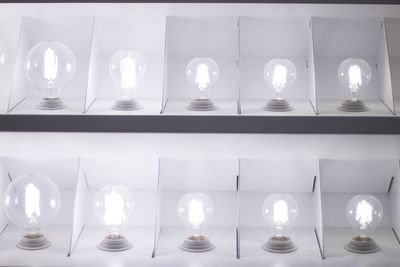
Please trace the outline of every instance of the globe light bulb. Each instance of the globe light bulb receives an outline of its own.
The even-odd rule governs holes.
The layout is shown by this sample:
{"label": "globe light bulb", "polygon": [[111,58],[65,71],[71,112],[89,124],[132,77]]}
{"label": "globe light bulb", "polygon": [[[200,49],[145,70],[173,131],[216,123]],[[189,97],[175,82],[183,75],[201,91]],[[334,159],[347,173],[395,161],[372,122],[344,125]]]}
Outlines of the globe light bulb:
{"label": "globe light bulb", "polygon": [[190,110],[203,111],[207,111],[214,110],[217,108],[211,99],[209,99],[208,94],[211,88],[219,78],[219,68],[216,62],[212,58],[206,57],[198,57],[193,59],[187,64],[186,71],[186,77],[189,83],[195,88],[196,92],[196,98],[192,100],[190,104],[187,108]]}
{"label": "globe light bulb", "polygon": [[180,247],[185,251],[196,252],[203,252],[212,250],[214,246],[210,241],[208,237],[204,233],[204,228],[205,226],[212,216],[214,209],[212,201],[206,194],[202,193],[188,193],[183,196],[178,202],[177,211],[180,218],[190,229],[190,234],[183,243]]}
{"label": "globe light bulb", "polygon": [[28,80],[33,86],[39,89],[43,92],[43,99],[37,107],[38,109],[53,110],[65,108],[60,98],[62,89],[68,85],[72,80],[76,72],[77,64],[75,56],[71,50],[63,43],[56,41],[45,41],[37,44],[28,52],[25,61],[25,73]]}
{"label": "globe light bulb", "polygon": [[267,223],[267,226],[273,230],[274,234],[263,246],[263,249],[270,252],[283,253],[291,252],[297,249],[291,240],[287,235],[288,232],[296,220],[298,213],[298,208],[297,203],[293,197],[287,194],[272,194],[263,202],[262,213],[264,218]]}
{"label": "globe light bulb", "polygon": [[383,210],[382,205],[379,200],[375,197],[371,195],[361,194],[362,195],[357,195],[351,198],[348,203],[346,209],[346,215],[349,222],[356,233],[356,234],[352,239],[345,247],[349,251],[357,253],[372,253],[380,250],[380,248],[370,236],[380,222],[382,218],[383,214]]}
{"label": "globe light bulb", "polygon": [[96,194],[94,200],[94,208],[98,217],[108,229],[108,234],[104,237],[102,241],[98,246],[99,249],[106,251],[122,251],[131,248],[132,246],[121,233],[122,230],[134,208],[134,202],[132,193],[125,186],[119,185],[105,185]]}
{"label": "globe light bulb", "polygon": [[44,175],[36,175],[26,174],[18,177],[10,183],[6,189],[4,196],[4,209],[10,221],[23,231],[23,237],[17,245],[20,249],[33,250],[48,248],[52,243],[40,232],[58,213],[60,208],[60,193],[57,185]]}
{"label": "globe light bulb", "polygon": [[345,101],[337,108],[342,111],[353,112],[358,112],[367,111],[368,109],[365,104],[362,100],[364,91],[366,87],[367,87],[371,80],[371,71],[370,67],[366,61],[360,58],[348,58],[341,63],[338,69],[338,78],[341,84],[345,89],[346,94]]}
{"label": "globe light bulb", "polygon": [[280,112],[293,110],[286,98],[287,90],[292,87],[295,82],[296,78],[296,69],[294,65],[290,60],[282,58],[276,58],[271,60],[265,65],[264,70],[264,78],[265,82],[270,89],[270,99],[264,107],[263,109],[269,111],[275,111]]}
{"label": "globe light bulb", "polygon": [[146,68],[145,61],[142,55],[136,51],[130,50],[121,50],[113,55],[109,63],[109,71],[116,89],[116,99],[115,103],[112,107],[112,109],[119,110],[134,110],[142,108],[134,98],[136,94],[137,89],[144,75]]}
{"label": "globe light bulb", "polygon": [[0,34],[0,74],[1,74],[6,70],[9,60],[9,53],[6,41]]}

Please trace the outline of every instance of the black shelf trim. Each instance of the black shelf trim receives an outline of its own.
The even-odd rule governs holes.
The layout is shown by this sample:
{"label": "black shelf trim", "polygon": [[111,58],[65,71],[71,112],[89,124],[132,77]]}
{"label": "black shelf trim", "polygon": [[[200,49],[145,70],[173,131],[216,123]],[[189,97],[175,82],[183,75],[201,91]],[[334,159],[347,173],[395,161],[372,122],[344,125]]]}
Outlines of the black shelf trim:
{"label": "black shelf trim", "polygon": [[400,134],[400,117],[333,117],[317,116],[313,117],[293,116],[284,117],[280,116],[180,116],[161,115],[147,116],[118,116],[96,115],[0,115],[0,131],[25,132],[102,132],[149,133],[231,133],[304,134]]}
{"label": "black shelf trim", "polygon": [[40,0],[36,1],[32,0],[0,0],[0,3],[233,3],[258,4],[262,3],[269,4],[376,4],[395,5],[400,4],[400,0],[248,0],[250,1],[242,0],[146,0],[118,0],[114,1],[110,0],[48,0]]}

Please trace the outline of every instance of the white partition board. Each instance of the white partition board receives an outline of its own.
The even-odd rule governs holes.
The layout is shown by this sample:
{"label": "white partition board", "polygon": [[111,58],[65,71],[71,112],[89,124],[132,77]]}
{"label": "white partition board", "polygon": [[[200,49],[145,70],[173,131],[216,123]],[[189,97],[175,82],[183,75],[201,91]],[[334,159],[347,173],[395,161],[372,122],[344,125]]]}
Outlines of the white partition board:
{"label": "white partition board", "polygon": [[[310,75],[309,61],[311,60],[310,47],[312,43],[311,27],[309,18],[277,19],[254,18],[248,17],[240,17],[240,95],[242,106],[242,114],[249,115],[315,115],[313,108],[310,102],[312,96],[309,89],[313,87],[309,78],[314,75]],[[267,62],[275,58],[287,58],[296,66],[297,78],[294,85],[289,89],[287,94],[288,100],[293,106],[294,110],[290,112],[270,112],[262,110],[263,107],[270,98],[270,87],[265,83],[263,75],[264,68]]]}
{"label": "white partition board", "polygon": [[[166,31],[167,37],[167,51],[166,80],[164,97],[167,102],[165,112],[165,114],[196,115],[228,114],[232,115],[237,114],[237,103],[239,95],[237,79],[238,79],[238,68],[237,64],[238,56],[238,32],[237,17],[212,17],[208,18],[198,17],[167,17],[167,26]],[[185,70],[187,65],[191,59],[197,57],[211,57],[216,61],[219,67],[219,78],[210,90],[209,97],[213,99],[218,109],[214,111],[193,112],[186,109],[192,99],[196,97],[196,91],[186,79]]]}
{"label": "white partition board", "polygon": [[[384,81],[380,81],[387,74],[379,72],[389,71],[388,65],[380,67],[378,63],[385,64],[389,63],[383,58],[386,41],[381,19],[369,18],[340,19],[336,18],[313,18],[313,30],[315,55],[316,88],[318,95],[318,110],[320,115],[329,115],[346,116],[350,115],[365,116],[386,116],[391,115],[390,109],[393,109],[393,100],[388,98],[392,95],[390,86],[384,86]],[[364,95],[365,104],[371,109],[366,112],[351,113],[338,111],[337,108],[345,98],[345,90],[341,85],[337,77],[337,71],[339,66],[342,61],[350,57],[360,57],[367,61],[370,66],[372,74],[372,80],[365,90]]]}
{"label": "white partition board", "polygon": [[[132,115],[139,114],[143,115],[160,114],[162,104],[163,78],[164,67],[165,33],[165,17],[151,17],[147,16],[139,17],[133,17],[96,17],[93,41],[90,76],[85,106],[89,114]],[[125,50],[134,50],[140,53],[145,59],[146,69],[142,81],[138,86],[135,98],[141,105],[143,109],[127,112],[121,112],[110,109],[115,100],[115,87],[109,72],[109,61],[114,54],[122,49]]]}
{"label": "white partition board", "polygon": [[388,50],[390,65],[390,75],[392,84],[395,106],[397,114],[399,114],[400,106],[400,75],[397,74],[400,72],[400,29],[399,31],[400,23],[400,19],[389,18],[385,18],[385,22],[387,42]]}
{"label": "white partition board", "polygon": [[12,87],[14,71],[15,69],[15,62],[19,40],[20,29],[21,21],[21,17],[2,17],[0,20],[0,43],[1,41],[5,42],[6,50],[7,54],[4,59],[6,63],[6,68],[3,73],[0,73],[0,114],[6,112],[7,110],[10,92]]}
{"label": "white partition board", "polygon": [[[14,80],[9,102],[8,111],[17,114],[81,114],[83,110],[88,81],[89,61],[91,52],[91,48],[93,25],[93,17],[22,17],[21,33],[16,62]],[[62,90],[61,97],[67,108],[55,111],[53,110],[48,111],[35,109],[44,93],[30,84],[25,76],[24,65],[26,55],[33,46],[42,41],[56,40],[64,43],[72,50],[77,60],[77,69],[76,74],[72,81]]]}
{"label": "white partition board", "polygon": [[395,232],[397,236],[399,236],[400,230],[400,177],[400,171],[399,166],[398,164],[396,174],[394,177],[390,187],[389,198],[390,204],[391,222],[393,231]]}

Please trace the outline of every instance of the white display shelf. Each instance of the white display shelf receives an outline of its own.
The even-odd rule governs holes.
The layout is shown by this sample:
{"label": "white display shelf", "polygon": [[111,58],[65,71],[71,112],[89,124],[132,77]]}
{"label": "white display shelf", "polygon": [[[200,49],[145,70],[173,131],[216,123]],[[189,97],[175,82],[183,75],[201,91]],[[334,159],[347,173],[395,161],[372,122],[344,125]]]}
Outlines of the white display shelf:
{"label": "white display shelf", "polygon": [[378,100],[366,100],[364,101],[369,110],[364,112],[348,112],[340,111],[337,109],[341,104],[344,100],[320,100],[318,103],[318,109],[319,115],[324,116],[346,116],[369,117],[376,117],[389,116],[393,116],[393,114],[386,106],[382,101]]}
{"label": "white display shelf", "polygon": [[217,106],[217,110],[207,111],[193,111],[186,108],[190,103],[191,99],[168,99],[165,109],[163,114],[168,115],[203,115],[207,116],[224,115],[238,115],[237,104],[237,100],[219,99],[213,99],[214,104]]}
{"label": "white display shelf", "polygon": [[314,116],[315,114],[314,110],[312,106],[309,101],[305,100],[289,100],[290,105],[293,107],[293,111],[281,112],[275,112],[263,110],[263,106],[264,107],[268,101],[267,99],[263,100],[259,99],[241,99],[241,115],[268,116]]}
{"label": "white display shelf", "polygon": [[159,115],[161,111],[161,101],[156,99],[137,99],[138,103],[140,104],[142,108],[137,110],[127,111],[123,111],[115,110],[111,109],[111,108],[115,101],[115,99],[107,98],[107,99],[104,98],[100,99],[96,99],[85,114],[90,115],[133,115],[131,116],[138,115]]}
{"label": "white display shelf", "polygon": [[26,98],[11,110],[8,114],[15,114],[50,115],[81,115],[83,112],[83,100],[79,99],[74,99],[64,98],[62,99],[65,106],[65,108],[58,110],[43,110],[37,108],[41,100],[40,98]]}

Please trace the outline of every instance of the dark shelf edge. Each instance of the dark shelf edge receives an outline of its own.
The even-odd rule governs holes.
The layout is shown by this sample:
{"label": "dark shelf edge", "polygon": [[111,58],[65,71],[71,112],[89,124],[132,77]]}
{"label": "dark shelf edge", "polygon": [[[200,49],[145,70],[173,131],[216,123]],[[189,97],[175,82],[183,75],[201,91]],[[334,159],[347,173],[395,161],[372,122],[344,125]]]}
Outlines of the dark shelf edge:
{"label": "dark shelf edge", "polygon": [[143,132],[162,133],[259,133],[306,134],[400,134],[400,117],[326,117],[322,116],[306,117],[290,116],[286,117],[278,116],[239,116],[167,116],[163,115],[145,116],[70,115],[0,115],[0,131],[25,132],[126,132],[139,133]]}

